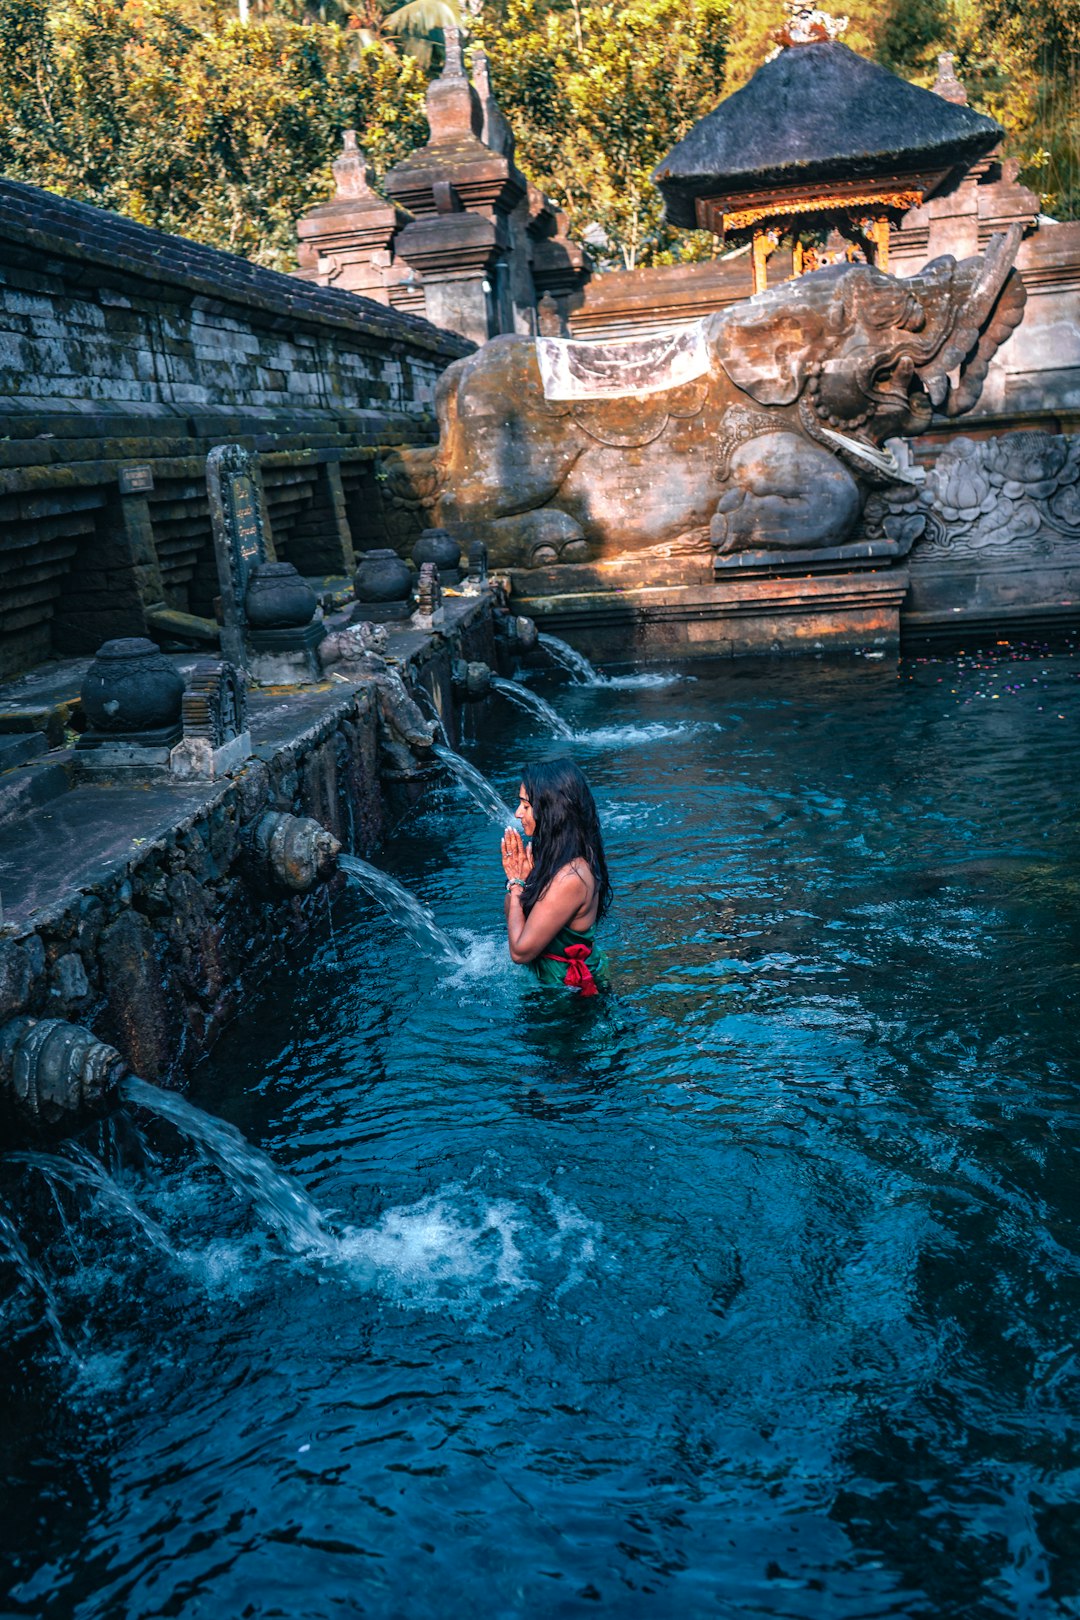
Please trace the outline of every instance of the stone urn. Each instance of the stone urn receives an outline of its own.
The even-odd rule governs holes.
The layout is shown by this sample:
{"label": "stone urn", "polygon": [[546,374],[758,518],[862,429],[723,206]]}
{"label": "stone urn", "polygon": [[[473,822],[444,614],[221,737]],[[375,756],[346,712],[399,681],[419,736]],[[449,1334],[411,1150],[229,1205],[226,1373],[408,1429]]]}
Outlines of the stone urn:
{"label": "stone urn", "polygon": [[412,558],[418,570],[426,563],[434,563],[438,570],[441,584],[456,586],[461,579],[461,556],[459,544],[447,530],[438,528],[424,530],[412,549]]}
{"label": "stone urn", "polygon": [[151,640],[132,637],[107,641],[98,651],[85,677],[80,695],[83,708],[94,732],[117,735],[161,732],[179,727],[184,686],[183,677]]}
{"label": "stone urn", "polygon": [[252,629],[261,630],[302,628],[310,623],[318,606],[314,592],[292,564],[287,562],[264,562],[255,566],[250,573],[244,605],[247,622]]}
{"label": "stone urn", "polygon": [[362,604],[365,618],[378,622],[408,617],[413,576],[408,564],[390,548],[371,550],[363,554],[354,578],[354,588],[357,600]]}

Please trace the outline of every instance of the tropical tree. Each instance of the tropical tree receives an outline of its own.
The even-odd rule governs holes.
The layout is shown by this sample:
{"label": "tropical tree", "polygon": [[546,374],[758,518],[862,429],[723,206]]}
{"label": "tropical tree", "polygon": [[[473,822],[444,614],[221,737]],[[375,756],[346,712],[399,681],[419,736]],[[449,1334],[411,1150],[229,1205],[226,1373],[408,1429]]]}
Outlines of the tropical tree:
{"label": "tropical tree", "polygon": [[[782,0],[410,0],[251,0],[243,23],[238,0],[0,0],[0,166],[1,172],[286,269],[295,264],[294,220],[331,191],[330,163],[345,128],[353,128],[382,171],[425,141],[424,91],[446,27],[467,15],[474,42],[487,48],[497,95],[517,135],[518,162],[565,210],[603,269],[711,255],[714,239],[697,232],[676,236],[665,228],[651,169],[700,116],[747,79],[764,58],[785,15]],[[1058,218],[1080,217],[1080,3],[1076,0],[848,0],[848,44],[919,83],[932,83],[939,50],[951,50],[973,106],[1000,119],[1026,179]]]}
{"label": "tropical tree", "polygon": [[329,164],[347,127],[362,130],[376,162],[387,167],[425,140],[424,73],[416,60],[360,46],[344,25],[315,26],[275,16],[243,25],[235,14],[221,16],[190,0],[0,0],[0,164],[8,177],[29,181],[286,270],[295,264],[295,219],[332,190]]}
{"label": "tropical tree", "polygon": [[449,27],[463,29],[464,23],[456,0],[412,0],[388,10],[381,0],[360,0],[360,4],[349,7],[349,27],[355,31],[362,46],[366,48],[380,48],[391,53],[398,50],[428,67],[432,64],[444,30]]}

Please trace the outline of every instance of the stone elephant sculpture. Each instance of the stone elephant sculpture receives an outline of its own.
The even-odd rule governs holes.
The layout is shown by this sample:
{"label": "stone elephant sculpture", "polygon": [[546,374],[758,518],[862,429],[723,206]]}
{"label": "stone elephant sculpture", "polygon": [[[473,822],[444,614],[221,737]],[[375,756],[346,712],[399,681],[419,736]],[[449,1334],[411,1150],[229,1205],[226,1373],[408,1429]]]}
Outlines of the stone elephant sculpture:
{"label": "stone elephant sculpture", "polygon": [[992,239],[985,254],[962,261],[940,257],[906,280],[861,264],[836,265],[786,283],[707,318],[697,336],[701,357],[697,372],[657,391],[646,346],[569,345],[571,361],[589,363],[602,380],[553,386],[542,377],[539,339],[499,336],[448,368],[437,389],[438,447],[395,451],[384,463],[386,486],[467,544],[483,539],[493,565],[524,567],[599,560],[642,551],[805,552],[850,542],[870,488],[905,473],[881,447],[889,438],[925,430],[934,412],[957,415],[976,404],[991,356],[1022,318],[1026,290],[1012,266],[1021,235],[1017,229]]}

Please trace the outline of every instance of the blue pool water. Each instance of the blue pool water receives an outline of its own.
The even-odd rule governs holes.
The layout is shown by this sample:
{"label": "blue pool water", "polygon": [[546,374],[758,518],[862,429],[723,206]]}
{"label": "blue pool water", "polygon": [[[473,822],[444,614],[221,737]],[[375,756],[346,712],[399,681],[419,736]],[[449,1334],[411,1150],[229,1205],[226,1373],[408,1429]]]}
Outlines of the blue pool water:
{"label": "blue pool water", "polygon": [[[1078,660],[1034,656],[708,667],[665,685],[536,686],[568,722],[601,807],[617,899],[606,933],[618,994],[603,1005],[536,991],[504,956],[498,830],[455,788],[431,794],[376,858],[422,899],[463,950],[464,966],[433,965],[359,889],[338,894],[323,932],[291,950],[194,1080],[192,1101],[236,1126],[314,1199],[333,1236],[321,1250],[297,1252],[161,1123],[119,1121],[91,1144],[168,1248],[92,1188],[56,1190],[34,1166],[0,1163],[0,1195],[48,1278],[70,1353],[60,1354],[25,1288],[6,1305],[0,1542],[10,1590],[3,1615],[268,1617],[623,1616],[963,1617],[1080,1614],[1080,1261]],[[552,745],[507,705],[491,712],[467,755],[512,800],[520,761]]]}

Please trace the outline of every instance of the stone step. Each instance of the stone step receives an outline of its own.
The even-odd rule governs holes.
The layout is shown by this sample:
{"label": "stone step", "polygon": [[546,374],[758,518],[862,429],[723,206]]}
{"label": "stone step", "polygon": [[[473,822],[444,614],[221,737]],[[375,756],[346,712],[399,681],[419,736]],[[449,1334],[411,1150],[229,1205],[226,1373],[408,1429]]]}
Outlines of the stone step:
{"label": "stone step", "polygon": [[70,767],[73,750],[54,750],[37,760],[3,771],[0,775],[0,828],[31,814],[45,804],[67,793],[71,787]]}
{"label": "stone step", "polygon": [[0,775],[48,751],[48,740],[43,731],[33,731],[24,733],[0,734]]}

